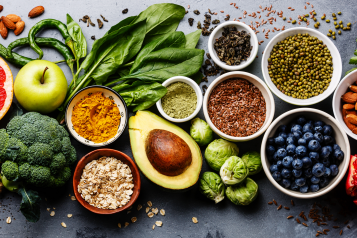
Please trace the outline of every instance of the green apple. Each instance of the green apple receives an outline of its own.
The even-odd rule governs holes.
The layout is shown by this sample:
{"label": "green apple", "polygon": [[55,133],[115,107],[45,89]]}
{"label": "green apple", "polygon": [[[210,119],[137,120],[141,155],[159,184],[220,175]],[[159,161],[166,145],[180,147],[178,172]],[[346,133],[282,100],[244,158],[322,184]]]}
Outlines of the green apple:
{"label": "green apple", "polygon": [[42,60],[34,60],[25,65],[17,74],[14,85],[14,91],[17,101],[28,111],[35,111],[43,114],[47,114],[58,108],[63,102],[66,96],[67,90],[67,81],[63,72],[60,67],[50,61]]}

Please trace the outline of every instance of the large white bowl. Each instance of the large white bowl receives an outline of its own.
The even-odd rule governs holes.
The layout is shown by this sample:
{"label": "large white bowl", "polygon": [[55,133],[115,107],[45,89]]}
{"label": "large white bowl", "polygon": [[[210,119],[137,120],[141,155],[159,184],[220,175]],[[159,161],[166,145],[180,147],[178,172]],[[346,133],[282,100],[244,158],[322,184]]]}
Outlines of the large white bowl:
{"label": "large white bowl", "polygon": [[[295,27],[281,32],[271,39],[264,51],[261,64],[263,76],[268,86],[274,94],[284,101],[294,105],[303,106],[312,105],[322,101],[332,94],[339,82],[341,78],[342,68],[342,63],[340,54],[338,50],[331,40],[327,36],[316,30],[308,28],[302,27]],[[312,37],[313,35],[324,42],[330,51],[331,55],[333,59],[333,75],[329,87],[323,93],[308,99],[299,99],[288,96],[283,93],[279,90],[277,88],[271,80],[268,71],[268,59],[270,55],[272,49],[274,45],[289,36],[295,35],[300,33],[301,34],[309,33]]]}
{"label": "large white bowl", "polygon": [[[208,42],[208,47],[210,55],[213,61],[220,67],[224,69],[229,71],[233,71],[240,70],[246,67],[254,61],[258,52],[258,39],[254,31],[247,25],[243,23],[235,21],[228,21],[226,22],[221,24],[215,28],[215,29],[210,35]],[[219,59],[215,50],[214,47],[215,40],[222,36],[223,28],[224,27],[229,27],[227,26],[231,27],[235,26],[239,32],[243,30],[249,33],[251,37],[250,36],[250,41],[252,48],[251,53],[247,60],[243,61],[242,61],[240,65],[230,66],[223,62]]]}
{"label": "large white bowl", "polygon": [[[281,115],[277,118],[273,122],[266,132],[263,138],[261,146],[261,157],[263,168],[267,177],[274,186],[282,192],[293,197],[304,199],[309,199],[321,196],[327,193],[337,186],[344,176],[348,168],[350,159],[350,146],[348,138],[341,125],[330,115],[322,111],[316,109],[310,108],[300,108],[298,109],[291,110]],[[279,185],[273,178],[271,173],[269,169],[271,165],[267,158],[266,150],[266,146],[268,138],[274,136],[278,127],[283,124],[287,125],[288,124],[299,116],[303,116],[302,115],[309,119],[316,120],[320,120],[327,124],[331,125],[333,129],[336,142],[344,153],[344,158],[339,167],[339,172],[337,176],[333,178],[327,186],[315,192],[302,193],[288,189],[286,189]]]}
{"label": "large white bowl", "polygon": [[[234,72],[226,73],[215,79],[210,85],[206,91],[203,101],[203,110],[204,116],[207,122],[214,132],[221,137],[227,140],[237,142],[248,141],[253,139],[259,136],[267,130],[272,121],[274,117],[275,109],[275,104],[274,99],[272,94],[264,82],[258,77],[252,74],[246,72],[240,71],[236,71]],[[213,89],[220,83],[228,79],[232,79],[233,78],[240,78],[245,79],[255,85],[261,92],[265,100],[266,104],[266,118],[264,123],[258,131],[252,135],[245,137],[236,137],[225,134],[215,127],[210,118],[208,114],[208,103],[209,97]]]}
{"label": "large white bowl", "polygon": [[339,84],[336,89],[333,97],[332,104],[334,115],[335,117],[341,125],[345,132],[351,137],[356,140],[357,140],[357,134],[354,134],[346,125],[343,119],[342,114],[342,102],[341,98],[343,94],[344,94],[348,91],[348,87],[351,85],[356,83],[357,79],[357,70],[355,70],[350,73],[343,78]]}

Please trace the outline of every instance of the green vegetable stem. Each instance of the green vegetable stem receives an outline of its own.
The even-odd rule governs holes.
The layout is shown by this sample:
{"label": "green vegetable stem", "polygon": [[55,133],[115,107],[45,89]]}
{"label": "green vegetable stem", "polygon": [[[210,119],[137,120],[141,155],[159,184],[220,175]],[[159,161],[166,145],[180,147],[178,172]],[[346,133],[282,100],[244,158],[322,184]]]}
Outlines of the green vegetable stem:
{"label": "green vegetable stem", "polygon": [[220,176],[213,172],[204,172],[199,182],[199,189],[201,193],[209,199],[215,201],[216,204],[223,200],[225,196],[225,188],[224,184],[221,179]]}

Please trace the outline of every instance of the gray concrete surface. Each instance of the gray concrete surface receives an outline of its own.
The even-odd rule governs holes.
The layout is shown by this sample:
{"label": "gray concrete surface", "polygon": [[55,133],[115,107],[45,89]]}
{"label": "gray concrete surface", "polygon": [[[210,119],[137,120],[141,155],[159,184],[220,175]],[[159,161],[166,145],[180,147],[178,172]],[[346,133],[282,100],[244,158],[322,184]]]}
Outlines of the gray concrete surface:
{"label": "gray concrete surface", "polygon": [[[259,186],[259,195],[256,201],[249,206],[239,207],[226,200],[217,205],[200,195],[196,187],[184,193],[172,193],[150,183],[146,178],[142,177],[141,194],[136,204],[142,204],[145,208],[139,211],[134,208],[130,214],[123,213],[104,216],[91,213],[75,201],[71,201],[69,194],[73,195],[72,183],[68,182],[66,186],[56,191],[42,191],[43,198],[40,221],[34,224],[29,222],[19,213],[20,196],[7,192],[0,195],[0,237],[76,237],[80,238],[133,237],[137,238],[160,237],[224,238],[237,237],[315,237],[316,230],[330,229],[329,237],[338,237],[338,233],[343,229],[343,237],[357,237],[356,207],[345,193],[344,186],[345,179],[330,193],[318,199],[304,200],[294,199],[295,206],[290,205],[291,198],[278,191],[268,180],[263,172],[253,177]],[[35,0],[29,1],[5,0],[0,3],[5,7],[1,15],[13,13],[20,15],[26,23],[26,28],[20,37],[25,37],[33,24],[42,19],[53,18],[65,22],[67,12],[76,20],[87,14],[95,19],[102,13],[109,21],[100,31],[97,27],[86,27],[82,22],[81,25],[90,49],[93,42],[90,38],[94,34],[98,40],[113,25],[128,16],[137,14],[152,4],[166,1],[156,0],[133,0],[129,1],[109,0],[67,0],[55,1]],[[244,9],[249,13],[259,10],[259,4],[263,7],[273,5],[273,10],[284,10],[284,16],[296,18],[297,14],[306,14],[310,8],[304,1],[264,0],[238,1],[239,10],[230,5],[231,1],[198,0],[174,0],[170,2],[182,5],[186,8],[190,5],[189,13],[184,17],[178,29],[186,33],[193,31],[198,20],[203,21],[203,15],[209,8],[214,12],[225,11],[213,17],[223,21],[225,14],[231,14],[231,19],[242,17]],[[325,12],[332,21],[331,13],[341,11],[342,13],[338,20],[355,23],[350,32],[345,32],[334,41],[341,54],[344,72],[353,67],[347,63],[356,48],[357,29],[356,24],[356,2],[352,0],[311,0],[319,17]],[[328,206],[338,221],[328,221],[328,226],[319,227],[309,219],[307,227],[285,218],[289,215],[297,216],[302,210],[307,214],[315,202]],[[265,39],[263,33],[258,33],[258,39],[265,41],[259,48],[258,58],[245,70],[262,78],[260,65],[262,52],[269,40]],[[108,147],[122,151],[132,157],[127,130],[116,142]],[[148,218],[144,211],[148,200],[153,201],[153,206],[166,211],[166,215]],[[248,150],[259,150],[262,136],[252,141],[238,144],[242,154]],[[297,107],[286,103],[275,97],[276,107],[275,117]],[[36,5],[43,5],[47,11],[41,16],[32,20],[27,17],[28,12]],[[332,114],[332,96],[313,107]],[[61,55],[50,49],[44,49],[44,59],[53,61],[62,60]],[[77,149],[79,159],[93,149],[72,141]],[[271,29],[284,25],[288,28],[293,27],[278,17],[273,26],[267,24],[262,28]],[[46,30],[38,35],[61,39],[59,32],[54,30]],[[284,205],[290,207],[290,211],[284,209],[277,211],[276,206],[266,204],[273,199]],[[129,222],[134,215],[138,218],[137,223],[130,223],[129,227],[118,229],[117,223]],[[198,47],[207,51],[208,37],[201,36]],[[18,50],[21,54],[35,58],[36,54],[29,48]],[[16,38],[11,31],[7,40],[0,39],[0,43],[6,46]],[[334,26],[321,21],[320,31],[325,33]],[[67,66],[63,64],[61,66],[69,82],[72,77]],[[357,143],[350,138],[352,153],[357,153]],[[162,220],[163,226],[152,230],[152,226],[158,220]],[[186,20],[192,16],[196,21],[191,28]],[[51,217],[45,208],[55,209],[55,216]],[[6,116],[0,123],[2,129],[9,120]],[[5,222],[7,216],[14,216],[11,225]],[[202,13],[198,17],[192,13],[196,8]],[[10,65],[15,77],[19,69]],[[204,160],[202,171],[210,170]],[[343,208],[348,210],[349,214],[338,214]],[[198,217],[198,224],[192,223],[191,217]],[[127,7],[130,11],[124,16],[121,11]],[[179,124],[188,131],[189,123]],[[349,220],[350,230],[344,224],[345,220]],[[61,227],[61,222],[66,222],[67,228]],[[333,225],[341,226],[339,229],[332,229]],[[208,81],[212,82],[216,77],[210,77]],[[73,218],[67,218],[67,214],[73,214]],[[247,16],[246,23],[253,19]],[[270,38],[274,37],[276,33],[270,33]],[[151,111],[158,113],[154,106]],[[203,118],[202,110],[198,116]],[[291,12],[288,7],[296,8]],[[261,17],[266,19],[265,12]],[[303,9],[306,4],[308,10]]]}

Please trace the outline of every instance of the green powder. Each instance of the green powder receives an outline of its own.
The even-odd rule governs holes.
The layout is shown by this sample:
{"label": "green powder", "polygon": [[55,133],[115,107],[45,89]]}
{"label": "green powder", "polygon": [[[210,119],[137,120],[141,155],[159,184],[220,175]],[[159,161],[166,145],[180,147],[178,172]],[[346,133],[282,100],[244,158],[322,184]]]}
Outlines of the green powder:
{"label": "green powder", "polygon": [[167,88],[167,92],[165,96],[161,99],[162,107],[165,113],[169,116],[173,118],[180,119],[186,118],[192,114],[195,110],[197,105],[197,96],[193,88],[187,84],[182,82],[177,82],[170,84]]}

